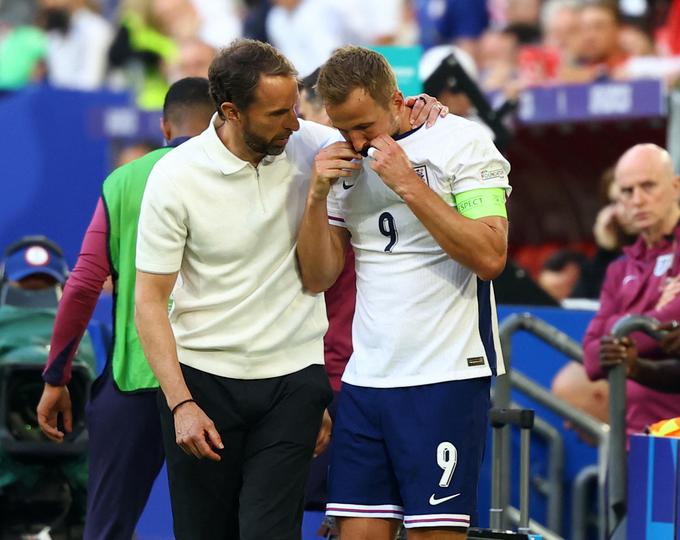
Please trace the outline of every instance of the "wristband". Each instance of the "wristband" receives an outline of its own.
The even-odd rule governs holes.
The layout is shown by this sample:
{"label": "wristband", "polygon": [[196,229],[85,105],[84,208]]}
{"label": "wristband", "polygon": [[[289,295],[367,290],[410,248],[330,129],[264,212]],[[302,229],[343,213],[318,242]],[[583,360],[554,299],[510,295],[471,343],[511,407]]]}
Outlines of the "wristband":
{"label": "wristband", "polygon": [[191,402],[196,403],[194,399],[193,398],[189,398],[189,399],[184,400],[175,405],[171,410],[171,414],[174,416],[175,413],[178,408],[183,405]]}

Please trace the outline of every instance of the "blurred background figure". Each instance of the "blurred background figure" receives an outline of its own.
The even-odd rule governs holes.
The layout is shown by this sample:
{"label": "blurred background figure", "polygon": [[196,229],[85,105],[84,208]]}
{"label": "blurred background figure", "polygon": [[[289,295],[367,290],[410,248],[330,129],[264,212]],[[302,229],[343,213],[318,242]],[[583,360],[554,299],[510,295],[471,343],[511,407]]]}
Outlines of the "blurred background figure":
{"label": "blurred background figure", "polygon": [[4,258],[0,267],[0,305],[11,305],[19,307],[45,307],[56,308],[68,275],[68,267],[60,247],[46,236],[25,236],[10,245],[5,249]]}
{"label": "blurred background figure", "polygon": [[330,126],[330,120],[327,114],[323,103],[315,88],[320,69],[318,68],[301,81],[300,90],[299,116],[303,119]]}
{"label": "blurred background figure", "polygon": [[363,45],[378,44],[389,44],[394,42],[402,21],[403,5],[402,0],[373,0],[367,3],[360,0],[273,0],[272,5],[266,16],[266,34],[269,41],[290,59],[302,77],[307,76],[325,61],[336,48],[348,43]]}
{"label": "blurred background figure", "polygon": [[[551,389],[554,395],[580,410],[603,422],[608,423],[609,385],[606,380],[591,381],[588,377],[584,367],[578,362],[571,361],[562,367],[552,380]],[[593,440],[583,432],[577,429],[578,437],[588,444],[593,444]],[[573,425],[566,421],[564,426],[568,429],[573,429]]]}
{"label": "blurred background figure", "polygon": [[636,232],[631,217],[627,215],[625,207],[620,200],[620,189],[614,181],[614,168],[610,167],[603,173],[600,186],[601,198],[604,204],[598,212],[592,230],[596,248],[594,256],[582,263],[580,279],[569,296],[576,298],[588,298],[595,299],[599,298],[608,265],[623,254],[622,248],[634,242],[636,238]]}
{"label": "blurred background figure", "polygon": [[421,59],[419,66],[419,76],[424,82],[424,91],[435,97],[442,103],[447,106],[452,114],[469,118],[474,116],[474,109],[461,84],[456,79],[448,81],[446,86],[435,86],[428,80],[444,59],[453,54],[469,78],[474,82],[478,82],[478,72],[475,61],[469,53],[459,47],[448,45],[440,45],[432,48],[425,52]]}
{"label": "blurred background figure", "polygon": [[173,78],[177,80],[188,77],[200,77],[207,78],[210,64],[214,58],[216,53],[216,49],[206,42],[193,38],[180,43],[179,47],[177,64],[173,72]]}
{"label": "blurred background figure", "polygon": [[200,26],[199,14],[189,0],[122,0],[119,7],[119,25],[109,55],[110,64],[112,69],[111,84],[117,88],[131,88],[137,97],[137,103],[140,108],[160,110],[169,86],[169,78],[178,57],[179,43],[195,38]]}
{"label": "blurred background figure", "polygon": [[[354,251],[350,247],[346,253],[344,267],[336,282],[324,295],[329,327],[324,339],[324,365],[335,397],[328,409],[333,421],[337,408],[337,397],[341,387],[341,378],[352,352],[352,325],[356,302],[356,279]],[[305,508],[309,510],[324,510],[327,499],[327,481],[330,451],[327,451],[313,459],[305,491]],[[330,126],[332,125],[316,88],[320,68],[319,67],[301,81],[299,115],[303,119]],[[330,528],[325,521],[319,533],[330,533]]]}
{"label": "blurred background figure", "polygon": [[87,469],[87,438],[81,437],[85,428],[84,405],[95,370],[93,342],[88,334],[76,354],[73,372],[73,432],[62,449],[54,450],[39,430],[34,408],[40,392],[38,381],[47,355],[57,306],[69,272],[60,246],[45,236],[24,236],[5,248],[0,267],[0,408],[4,412],[0,417],[0,536],[3,540],[31,538],[82,538],[84,516]]}
{"label": "blurred background figure", "polygon": [[419,40],[424,49],[443,44],[455,44],[474,56],[477,52],[477,40],[489,24],[489,18],[486,3],[475,0],[413,0],[412,4],[420,32]]}
{"label": "blurred background figure", "polygon": [[580,10],[582,3],[578,0],[549,0],[543,4],[541,15],[542,46],[538,50],[537,67],[534,71],[535,83],[554,82],[561,70],[574,66],[581,47],[580,18]]}
{"label": "blurred background figure", "polygon": [[45,30],[47,37],[46,61],[47,79],[52,86],[82,90],[93,90],[101,87],[104,83],[107,70],[107,53],[113,37],[113,31],[109,22],[96,11],[96,5],[86,0],[40,0],[39,4],[40,10],[38,14],[39,25]]}
{"label": "blurred background figure", "polygon": [[616,5],[603,0],[603,1],[586,3],[580,10],[579,22],[580,44],[576,61],[577,65],[572,68],[566,68],[561,72],[560,79],[567,82],[591,82],[609,76],[626,62],[629,56],[621,47],[620,34],[622,28],[620,15]]}
{"label": "blurred background figure", "polygon": [[152,141],[147,141],[143,140],[124,146],[117,154],[114,165],[117,168],[123,165],[141,157],[158,148],[159,146]]}
{"label": "blurred background figure", "polygon": [[[195,38],[215,49],[226,46],[233,40],[242,36],[243,31],[242,22],[239,11],[240,5],[239,0],[191,0],[192,5],[198,17],[199,23]],[[207,71],[205,75],[183,75],[183,77],[190,76],[207,76]]]}
{"label": "blurred background figure", "polygon": [[569,297],[581,276],[581,271],[585,256],[581,253],[565,249],[558,251],[549,257],[543,264],[538,279],[538,284],[556,300],[560,302]]}
{"label": "blurred background figure", "polygon": [[23,25],[12,28],[6,28],[4,32],[0,32],[0,90],[18,90],[33,82],[44,79],[45,67],[44,63],[47,50],[47,37],[41,29],[27,25]]}
{"label": "blurred background figure", "polygon": [[507,94],[516,94],[514,89],[518,83],[518,66],[519,44],[517,37],[514,33],[498,30],[486,30],[479,40],[478,65],[480,74],[480,85],[486,92],[501,91]]}

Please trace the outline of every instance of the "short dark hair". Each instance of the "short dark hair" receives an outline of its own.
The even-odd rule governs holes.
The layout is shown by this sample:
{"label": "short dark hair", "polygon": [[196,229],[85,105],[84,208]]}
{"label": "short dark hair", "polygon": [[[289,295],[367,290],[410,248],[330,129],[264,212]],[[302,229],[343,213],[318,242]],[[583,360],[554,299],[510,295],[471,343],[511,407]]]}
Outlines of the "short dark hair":
{"label": "short dark hair", "polygon": [[364,90],[380,105],[387,108],[391,97],[397,89],[397,84],[395,75],[384,56],[374,51],[361,47],[349,45],[336,50],[329,59],[322,67],[318,79],[317,90],[324,102],[336,105],[344,103],[351,92],[359,87]]}
{"label": "short dark hair", "polygon": [[321,100],[317,92],[316,86],[319,78],[319,74],[321,68],[319,67],[312,72],[301,80],[299,88],[301,90],[305,90],[307,99],[308,101],[321,105]]}
{"label": "short dark hair", "polygon": [[220,108],[223,102],[233,102],[239,109],[244,110],[253,102],[256,89],[261,76],[284,76],[297,77],[297,72],[288,59],[280,52],[269,44],[255,40],[247,39],[234,40],[229,47],[221,50],[210,65],[208,77],[211,97],[219,115],[223,118]]}
{"label": "short dark hair", "polygon": [[178,80],[171,85],[165,97],[163,108],[163,117],[168,121],[174,124],[182,124],[186,114],[190,114],[198,108],[203,108],[212,109],[213,106],[209,91],[209,84],[207,79],[202,77],[189,77]]}

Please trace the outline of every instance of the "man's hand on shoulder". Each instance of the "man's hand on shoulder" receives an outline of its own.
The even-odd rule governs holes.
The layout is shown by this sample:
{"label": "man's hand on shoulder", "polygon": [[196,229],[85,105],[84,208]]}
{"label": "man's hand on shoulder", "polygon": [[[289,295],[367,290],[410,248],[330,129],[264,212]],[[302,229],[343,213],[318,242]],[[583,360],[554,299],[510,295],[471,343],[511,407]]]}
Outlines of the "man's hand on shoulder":
{"label": "man's hand on shoulder", "polygon": [[411,109],[409,119],[410,125],[414,128],[418,128],[427,123],[428,128],[433,126],[439,118],[445,117],[449,112],[449,108],[441,103],[435,98],[426,94],[421,94],[418,96],[410,96],[405,99],[405,105]]}
{"label": "man's hand on shoulder", "polygon": [[63,442],[65,433],[59,430],[57,426],[58,416],[61,414],[63,418],[64,431],[68,433],[72,432],[72,408],[69,391],[66,386],[55,386],[45,383],[43,391],[36,411],[39,425],[44,434],[51,440],[57,442]]}

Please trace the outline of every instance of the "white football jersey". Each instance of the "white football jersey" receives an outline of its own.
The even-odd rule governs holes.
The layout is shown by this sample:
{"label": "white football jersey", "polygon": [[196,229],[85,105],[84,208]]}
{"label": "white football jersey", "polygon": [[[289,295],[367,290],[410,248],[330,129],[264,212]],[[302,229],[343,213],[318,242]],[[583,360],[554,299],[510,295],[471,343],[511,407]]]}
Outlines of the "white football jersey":
{"label": "white football jersey", "polygon": [[[480,280],[474,273],[449,257],[407,205],[369,166],[370,158],[365,158],[362,169],[350,178],[340,179],[333,185],[328,198],[329,224],[348,228],[356,255],[357,299],[352,331],[354,350],[342,380],[353,385],[373,387],[399,387],[475,378],[504,373],[492,283]],[[450,206],[455,207],[454,196],[467,191],[486,188],[503,188],[508,196],[510,192],[508,177],[510,167],[484,130],[474,123],[450,114],[430,128],[421,127],[398,138],[414,169],[424,182]]]}

